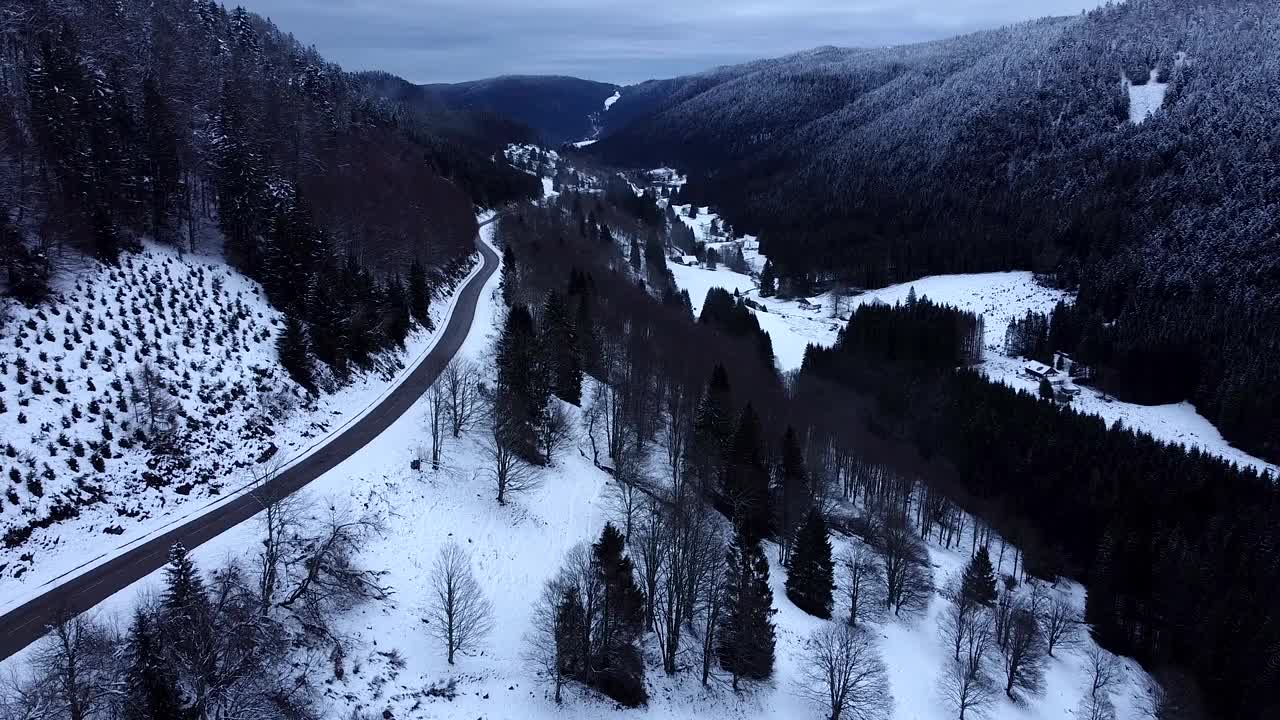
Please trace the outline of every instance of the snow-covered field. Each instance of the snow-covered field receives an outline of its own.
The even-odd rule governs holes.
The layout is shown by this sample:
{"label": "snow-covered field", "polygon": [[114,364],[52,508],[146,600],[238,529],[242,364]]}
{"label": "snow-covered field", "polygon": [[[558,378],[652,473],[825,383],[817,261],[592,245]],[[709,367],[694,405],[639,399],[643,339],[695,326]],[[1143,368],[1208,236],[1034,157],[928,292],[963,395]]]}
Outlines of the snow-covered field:
{"label": "snow-covered field", "polygon": [[[651,646],[647,654],[648,707],[616,711],[611,704],[570,687],[563,705],[553,703],[549,689],[521,659],[522,637],[530,628],[531,607],[544,581],[557,571],[565,551],[578,542],[595,538],[609,515],[606,497],[610,477],[594,468],[573,443],[544,475],[541,489],[498,507],[477,446],[469,437],[446,447],[445,467],[434,473],[411,470],[409,461],[426,441],[421,403],[367,447],[311,485],[306,492],[313,498],[380,510],[387,515],[387,531],[362,557],[366,566],[388,570],[385,582],[396,589],[391,599],[352,610],[336,628],[348,638],[344,678],[312,678],[322,688],[324,717],[343,720],[359,709],[366,717],[423,718],[598,718],[612,716],[671,718],[819,718],[824,714],[795,693],[805,637],[826,622],[800,612],[786,598],[774,548],[768,546],[778,634],[775,677],[736,696],[724,681],[704,689],[692,671],[666,678]],[[438,548],[451,540],[470,552],[479,582],[494,606],[495,626],[482,652],[458,657],[451,667],[423,623],[429,573]],[[936,594],[924,616],[910,621],[891,620],[871,626],[889,671],[896,720],[946,720],[954,716],[937,697],[936,679],[947,656],[935,623],[948,601]],[[1044,695],[1022,707],[999,698],[989,717],[994,720],[1071,719],[1084,690],[1083,648],[1065,652],[1049,662]],[[260,528],[251,520],[194,551],[197,562],[206,570],[255,546]],[[492,339],[500,301],[495,298],[500,274],[492,276],[477,310],[477,321],[461,352],[469,358],[484,358]],[[1124,661],[1124,680],[1113,697],[1120,718],[1137,718],[1144,701],[1145,676],[1132,662]],[[123,616],[140,594],[157,589],[160,572],[113,596],[95,611],[101,617]],[[968,554],[929,547],[937,584],[958,570]],[[456,679],[458,695],[453,699],[427,696],[426,689],[443,685]],[[1081,603],[1083,589],[1066,583],[1059,588]],[[837,557],[849,541],[836,537]]]}
{"label": "snow-covered field", "polygon": [[[1071,301],[1071,294],[1038,284],[1032,273],[1023,271],[932,276],[847,297],[836,297],[829,293],[809,299],[818,309],[802,309],[797,301],[759,298],[754,278],[721,268],[713,271],[700,267],[670,266],[678,285],[689,292],[698,313],[710,287],[736,290],[769,310],[755,313],[763,329],[769,332],[781,370],[799,368],[807,344],[831,345],[844,321],[832,317],[833,305],[843,319],[859,305],[866,302],[903,303],[912,289],[921,297],[983,315],[985,328],[983,370],[990,378],[1016,388],[1036,393],[1039,383],[1023,373],[1023,360],[1003,356],[1003,337],[1010,319],[1024,316],[1028,311],[1048,313],[1059,300]],[[1208,420],[1201,416],[1189,402],[1152,406],[1122,402],[1088,387],[1083,387],[1071,404],[1078,410],[1098,415],[1110,423],[1118,421],[1129,428],[1145,432],[1164,442],[1195,446],[1231,461],[1280,475],[1280,468],[1231,446]]]}
{"label": "snow-covered field", "polygon": [[[383,358],[383,365],[334,393],[310,400],[279,365],[275,344],[283,319],[266,301],[261,288],[214,257],[182,255],[170,247],[151,244],[141,254],[126,256],[118,268],[96,268],[67,280],[60,300],[32,310],[14,306],[12,320],[0,332],[0,432],[5,490],[0,502],[0,596],[3,609],[19,604],[52,579],[113,554],[149,534],[224,501],[251,484],[264,467],[300,457],[370,407],[404,371],[404,359],[417,359],[434,340],[434,334],[417,329],[407,339],[405,355]],[[143,367],[150,367],[157,395],[176,403],[177,451],[171,456],[142,449],[132,435],[151,421]],[[452,297],[433,302],[432,315],[443,318]]]}
{"label": "snow-covered field", "polygon": [[722,267],[715,270],[668,263],[678,286],[688,292],[692,301],[695,316],[700,313],[708,290],[713,287],[720,287],[732,292],[736,291],[769,308],[769,312],[755,312],[763,331],[769,332],[780,368],[784,370],[798,369],[802,363],[807,344],[831,345],[834,341],[841,324],[820,311],[812,312],[802,310],[794,303],[759,297],[754,279]]}

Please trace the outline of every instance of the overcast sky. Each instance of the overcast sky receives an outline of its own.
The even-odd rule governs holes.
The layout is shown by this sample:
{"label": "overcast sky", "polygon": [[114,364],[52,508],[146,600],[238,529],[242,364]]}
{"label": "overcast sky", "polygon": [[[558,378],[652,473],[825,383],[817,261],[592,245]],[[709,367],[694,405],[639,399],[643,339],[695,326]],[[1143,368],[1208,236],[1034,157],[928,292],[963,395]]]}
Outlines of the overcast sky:
{"label": "overcast sky", "polygon": [[1099,3],[1086,0],[725,0],[238,0],[248,9],[267,16],[304,43],[315,45],[323,55],[351,70],[382,69],[419,83],[471,80],[505,74],[560,74],[622,84],[689,73],[717,65],[780,55],[821,45],[880,46],[935,39],[1047,15],[1072,14]]}

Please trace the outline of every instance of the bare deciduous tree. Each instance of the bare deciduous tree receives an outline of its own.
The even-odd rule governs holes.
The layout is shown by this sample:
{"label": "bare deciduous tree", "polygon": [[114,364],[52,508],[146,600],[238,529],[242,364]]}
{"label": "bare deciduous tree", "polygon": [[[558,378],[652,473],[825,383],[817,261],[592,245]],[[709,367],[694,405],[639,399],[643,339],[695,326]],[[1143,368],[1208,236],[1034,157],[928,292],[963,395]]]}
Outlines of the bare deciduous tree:
{"label": "bare deciduous tree", "polygon": [[107,628],[88,617],[82,616],[61,618],[50,627],[50,633],[36,649],[32,661],[35,676],[31,684],[21,688],[20,697],[24,713],[19,717],[83,720],[104,716],[116,698],[121,680],[119,668],[115,666],[114,636]]}
{"label": "bare deciduous tree", "polygon": [[661,437],[661,443],[666,453],[666,459],[671,474],[672,492],[673,497],[683,496],[681,485],[683,481],[682,473],[693,409],[694,398],[690,390],[680,382],[671,382],[666,389]]}
{"label": "bare deciduous tree", "polygon": [[499,505],[505,505],[509,495],[531,491],[539,485],[540,479],[535,470],[520,456],[516,443],[516,420],[496,403],[492,403],[487,412],[487,427],[482,446],[488,463],[488,468],[496,487],[496,499]]}
{"label": "bare deciduous tree", "polygon": [[1038,619],[1031,603],[1023,597],[1015,601],[1008,622],[1008,630],[1001,648],[1003,652],[1003,667],[1005,675],[1005,694],[1015,701],[1040,692],[1043,685],[1044,659],[1044,642]]}
{"label": "bare deciduous tree", "polygon": [[1109,696],[1120,680],[1120,666],[1114,655],[1093,644],[1087,654],[1086,674],[1087,683],[1077,715],[1085,720],[1115,720],[1115,708]]}
{"label": "bare deciduous tree", "polygon": [[446,426],[450,424],[450,406],[443,375],[429,388],[426,394],[427,402],[426,425],[431,443],[431,462],[432,470],[439,470],[446,430]]}
{"label": "bare deciduous tree", "polygon": [[165,386],[162,379],[150,362],[142,364],[135,373],[129,375],[130,389],[130,399],[136,423],[147,426],[147,432],[165,434],[176,429],[176,416],[179,406],[177,401]]}
{"label": "bare deciduous tree", "polygon": [[625,453],[614,477],[608,488],[608,502],[614,516],[623,530],[624,537],[630,540],[636,516],[640,511],[647,496],[638,483],[639,479],[637,468],[630,453]]}
{"label": "bare deciduous tree", "polygon": [[431,632],[444,643],[449,664],[454,664],[455,653],[471,651],[479,645],[492,629],[492,605],[485,597],[472,572],[470,556],[455,543],[450,542],[442,547],[436,559],[431,578],[429,618]]}
{"label": "bare deciduous tree", "polygon": [[853,718],[857,720],[875,720],[888,717],[892,708],[892,699],[884,665],[876,649],[873,636],[863,630],[843,624],[832,624],[815,631],[808,641],[801,669],[801,681],[796,684],[797,694],[823,706],[828,711],[830,720]]}
{"label": "bare deciduous tree", "polygon": [[547,464],[551,465],[557,452],[567,444],[571,435],[572,428],[569,416],[561,402],[554,397],[547,405],[546,410],[536,428],[536,433],[539,445]]}
{"label": "bare deciduous tree", "polygon": [[974,632],[979,622],[981,605],[965,594],[960,586],[959,579],[950,582],[944,594],[952,600],[939,617],[939,627],[941,635],[947,646],[952,652],[954,660],[959,661],[962,651]]}
{"label": "bare deciduous tree", "polygon": [[723,554],[708,559],[703,579],[697,589],[703,623],[701,651],[701,681],[704,686],[708,685],[715,660],[716,646],[718,639],[716,632],[724,609],[727,567]]}
{"label": "bare deciduous tree", "polygon": [[583,420],[592,451],[592,462],[597,468],[601,467],[598,439],[604,408],[603,404],[600,400],[600,388],[597,384],[592,391],[590,402],[584,407]]}
{"label": "bare deciduous tree", "polygon": [[642,504],[634,534],[627,540],[641,580],[645,604],[645,626],[647,630],[654,631],[655,605],[658,601],[658,583],[666,558],[665,550],[668,538],[667,517],[666,509],[661,501],[652,497],[647,497]]}
{"label": "bare deciduous tree", "polygon": [[842,560],[845,573],[844,591],[849,612],[848,621],[850,625],[857,626],[867,620],[872,619],[882,611],[885,605],[883,593],[883,571],[878,558],[872,549],[866,545],[859,543],[850,549]]}
{"label": "bare deciduous tree", "polygon": [[[723,562],[723,546],[714,517],[704,506],[696,503],[685,509],[673,503],[662,515],[661,540],[658,549],[658,565],[653,604],[655,617],[654,627],[665,672],[672,675],[677,671],[682,650],[682,633],[684,628],[694,627],[701,616],[705,633],[713,635],[720,606],[719,586],[722,581],[720,575]],[[704,666],[704,683],[709,675],[709,667]]]}
{"label": "bare deciduous tree", "polygon": [[449,423],[452,434],[456,438],[474,422],[479,402],[477,386],[480,372],[472,361],[456,355],[453,359],[447,364],[437,382],[443,384]]}
{"label": "bare deciduous tree", "polygon": [[879,522],[875,530],[874,547],[880,557],[883,572],[886,607],[892,609],[895,615],[901,615],[905,609],[909,613],[919,612],[926,607],[933,590],[928,564],[926,551],[911,529],[909,520],[903,513],[891,513],[888,517]]}
{"label": "bare deciduous tree", "polygon": [[286,560],[286,566],[298,575],[280,606],[297,607],[309,611],[312,617],[320,617],[367,599],[385,599],[391,590],[380,582],[386,572],[364,569],[355,560],[370,538],[383,532],[382,518],[370,512],[353,517],[351,512],[331,504],[319,533],[301,540],[295,553]]}
{"label": "bare deciduous tree", "polygon": [[957,715],[958,720],[985,716],[999,692],[991,677],[980,669],[975,669],[964,660],[949,659],[946,663],[940,682],[940,693],[943,699]]}
{"label": "bare deciduous tree", "polygon": [[1053,658],[1055,649],[1072,648],[1078,644],[1079,638],[1080,618],[1075,606],[1069,599],[1060,593],[1054,593],[1044,604],[1041,623],[1048,655]]}
{"label": "bare deciduous tree", "polygon": [[[230,564],[212,573],[208,590],[209,604],[207,614],[199,613],[190,616],[199,627],[192,627],[188,642],[180,644],[186,650],[179,661],[180,673],[196,718],[271,718],[286,714],[289,706],[306,706],[306,685],[295,682],[288,657],[284,626],[259,612],[259,600],[250,581],[238,565]],[[321,607],[319,603],[307,606],[318,614],[306,619],[311,628],[320,628],[324,623],[316,621]]]}
{"label": "bare deciduous tree", "polygon": [[954,656],[948,662],[940,679],[940,695],[958,715],[958,720],[964,720],[968,716],[982,716],[998,695],[998,690],[988,671],[987,667],[995,646],[992,619],[988,609],[977,603],[961,603],[958,597],[942,620],[944,637],[955,647]]}
{"label": "bare deciduous tree", "polygon": [[311,511],[311,502],[305,495],[293,494],[274,499],[264,493],[254,493],[263,504],[264,510],[260,517],[263,536],[259,559],[258,593],[261,613],[266,616],[274,604],[281,578],[282,566],[288,557],[294,554],[302,541],[305,521]]}

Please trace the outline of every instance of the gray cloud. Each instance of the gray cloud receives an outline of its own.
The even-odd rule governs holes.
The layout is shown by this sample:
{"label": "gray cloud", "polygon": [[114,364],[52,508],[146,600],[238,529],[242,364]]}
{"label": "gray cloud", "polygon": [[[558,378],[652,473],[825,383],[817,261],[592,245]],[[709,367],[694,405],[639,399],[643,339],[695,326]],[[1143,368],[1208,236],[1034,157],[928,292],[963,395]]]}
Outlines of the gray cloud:
{"label": "gray cloud", "polygon": [[563,74],[623,84],[693,72],[717,65],[785,54],[821,45],[880,46],[936,39],[1042,16],[1071,14],[1098,3],[1094,0],[758,0],[552,0],[535,4],[510,0],[241,0],[248,9],[270,17],[282,28],[348,69],[383,69],[416,82],[451,82],[507,74]]}

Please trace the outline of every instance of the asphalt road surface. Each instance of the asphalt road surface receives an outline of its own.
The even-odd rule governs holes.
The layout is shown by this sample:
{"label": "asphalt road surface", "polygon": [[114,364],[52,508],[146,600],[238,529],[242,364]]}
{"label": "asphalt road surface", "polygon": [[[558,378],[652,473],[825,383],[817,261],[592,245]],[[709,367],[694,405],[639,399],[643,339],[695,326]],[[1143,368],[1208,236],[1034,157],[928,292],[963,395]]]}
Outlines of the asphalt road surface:
{"label": "asphalt road surface", "polygon": [[84,611],[165,565],[171,545],[179,542],[192,549],[252,517],[262,509],[262,498],[280,498],[297,491],[353,455],[397,420],[422,396],[459,349],[470,331],[481,290],[499,264],[499,258],[479,237],[475,240],[482,256],[482,268],[463,289],[438,343],[409,376],[369,413],[305,459],[271,479],[256,493],[243,495],[228,504],[176,527],[81,575],[68,580],[32,600],[0,617],[0,660],[10,657],[44,635],[55,618]]}

